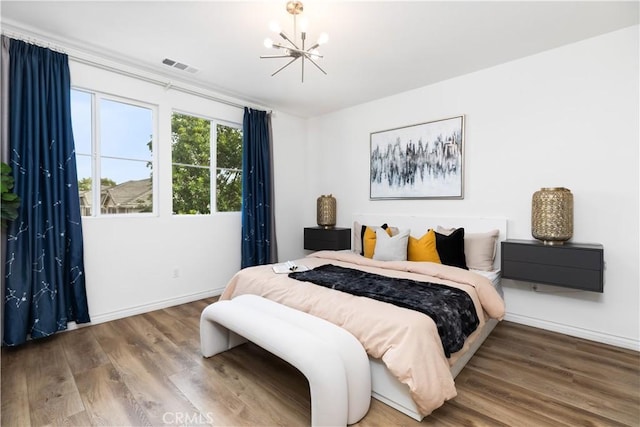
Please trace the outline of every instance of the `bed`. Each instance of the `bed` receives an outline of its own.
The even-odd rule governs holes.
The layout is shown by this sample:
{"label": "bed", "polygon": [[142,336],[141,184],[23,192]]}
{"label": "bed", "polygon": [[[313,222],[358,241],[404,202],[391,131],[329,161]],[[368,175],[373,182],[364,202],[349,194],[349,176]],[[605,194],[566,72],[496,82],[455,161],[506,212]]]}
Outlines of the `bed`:
{"label": "bed", "polygon": [[[477,327],[454,346],[442,337],[441,323],[420,312],[322,286],[300,279],[304,273],[298,271],[293,275],[275,273],[273,266],[260,266],[243,269],[232,278],[219,299],[223,300],[246,294],[254,294],[325,319],[349,331],[360,341],[369,356],[371,367],[373,397],[419,421],[456,395],[454,379],[504,315],[504,307],[499,280],[499,241],[506,239],[507,220],[503,218],[445,218],[417,216],[361,214],[353,216],[352,251],[319,251],[292,262],[303,270],[318,271],[324,268],[359,271],[369,275],[391,277],[398,281],[428,282],[464,291],[477,316]],[[390,231],[377,235],[379,255],[390,245],[398,245],[397,239],[409,234],[414,237],[413,244],[422,240],[428,229],[437,230],[445,243],[453,241],[460,242],[460,229],[464,229],[465,251],[475,249],[481,240],[473,240],[481,237],[485,249],[480,263],[477,253],[469,255],[470,267],[479,266],[479,270],[472,268],[468,270],[434,262],[396,260],[392,258],[374,259],[361,255],[365,245],[370,250],[371,241],[363,242],[364,228],[369,233],[375,228],[379,234],[381,224],[387,224]],[[488,234],[493,237],[491,250],[486,250]]]}

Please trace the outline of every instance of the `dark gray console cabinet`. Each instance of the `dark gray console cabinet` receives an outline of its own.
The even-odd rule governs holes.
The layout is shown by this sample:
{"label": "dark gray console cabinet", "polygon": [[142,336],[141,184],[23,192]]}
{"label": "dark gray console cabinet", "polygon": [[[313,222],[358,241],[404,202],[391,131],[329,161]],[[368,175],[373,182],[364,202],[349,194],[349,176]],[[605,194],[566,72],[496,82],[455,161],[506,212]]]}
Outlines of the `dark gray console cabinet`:
{"label": "dark gray console cabinet", "polygon": [[539,241],[521,240],[506,240],[501,243],[501,260],[502,278],[512,279],[603,293],[603,278],[604,262],[602,245],[591,244],[566,243],[562,245],[545,245]]}
{"label": "dark gray console cabinet", "polygon": [[347,228],[333,227],[334,228],[312,227],[304,228],[304,249],[311,250],[336,250],[351,249],[351,229]]}

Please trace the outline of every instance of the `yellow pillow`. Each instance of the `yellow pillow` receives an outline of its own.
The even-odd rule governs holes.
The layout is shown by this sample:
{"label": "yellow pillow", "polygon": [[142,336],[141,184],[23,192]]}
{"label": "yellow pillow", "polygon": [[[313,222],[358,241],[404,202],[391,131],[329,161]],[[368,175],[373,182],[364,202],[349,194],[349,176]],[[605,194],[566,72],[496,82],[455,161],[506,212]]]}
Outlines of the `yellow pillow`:
{"label": "yellow pillow", "polygon": [[441,263],[441,261],[436,246],[436,236],[434,230],[431,229],[420,238],[409,237],[409,240],[407,250],[407,259],[410,261],[425,261],[437,263]]}
{"label": "yellow pillow", "polygon": [[[368,258],[373,258],[376,242],[376,232],[374,228],[367,226],[364,233],[363,238],[363,255]],[[389,236],[392,236],[392,232],[391,227],[387,227],[385,231],[386,231]]]}

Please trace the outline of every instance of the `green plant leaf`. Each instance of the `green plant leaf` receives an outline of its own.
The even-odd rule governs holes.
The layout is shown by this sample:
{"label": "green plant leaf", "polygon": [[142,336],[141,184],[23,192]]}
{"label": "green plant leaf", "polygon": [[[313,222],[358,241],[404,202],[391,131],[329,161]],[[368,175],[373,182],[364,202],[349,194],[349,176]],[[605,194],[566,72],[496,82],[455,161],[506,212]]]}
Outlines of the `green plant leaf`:
{"label": "green plant leaf", "polygon": [[0,191],[2,204],[0,213],[1,215],[1,219],[2,227],[6,227],[8,221],[15,220],[18,215],[18,209],[20,205],[20,199],[16,194],[11,192],[14,185],[14,178],[10,175],[11,171],[11,167],[7,164],[3,162],[0,162],[0,170],[1,174],[0,187]]}

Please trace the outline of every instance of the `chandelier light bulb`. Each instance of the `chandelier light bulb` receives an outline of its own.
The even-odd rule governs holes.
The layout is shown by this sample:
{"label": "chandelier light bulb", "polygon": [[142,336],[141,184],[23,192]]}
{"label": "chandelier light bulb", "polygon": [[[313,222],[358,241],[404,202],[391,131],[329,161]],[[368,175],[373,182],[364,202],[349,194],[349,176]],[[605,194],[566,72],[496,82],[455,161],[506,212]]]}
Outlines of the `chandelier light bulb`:
{"label": "chandelier light bulb", "polygon": [[269,29],[274,32],[279,34],[281,32],[281,28],[278,22],[276,21],[271,21],[269,24]]}
{"label": "chandelier light bulb", "polygon": [[299,21],[299,27],[301,32],[307,32],[309,24],[308,20],[306,18],[302,17]]}
{"label": "chandelier light bulb", "polygon": [[264,46],[267,48],[272,48],[273,46],[273,40],[269,38],[266,38],[264,41]]}
{"label": "chandelier light bulb", "polygon": [[317,42],[318,45],[322,45],[328,42],[329,37],[327,33],[321,33]]}
{"label": "chandelier light bulb", "polygon": [[320,53],[317,49],[314,49],[309,52],[312,57],[313,55],[313,59],[322,59],[322,57]]}

